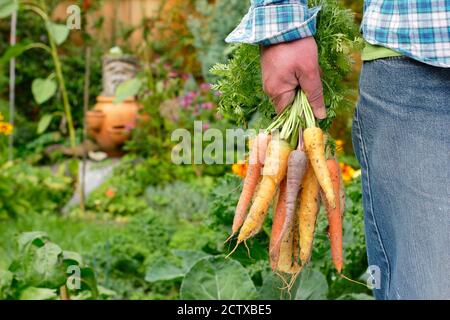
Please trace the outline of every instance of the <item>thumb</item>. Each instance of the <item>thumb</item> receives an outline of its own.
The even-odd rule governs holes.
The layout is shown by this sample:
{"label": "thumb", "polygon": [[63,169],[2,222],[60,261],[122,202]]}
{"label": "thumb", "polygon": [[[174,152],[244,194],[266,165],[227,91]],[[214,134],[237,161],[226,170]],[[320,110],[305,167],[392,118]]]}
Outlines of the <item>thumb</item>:
{"label": "thumb", "polygon": [[312,108],[314,115],[317,119],[322,119],[326,118],[326,110],[324,102],[322,82],[321,81],[319,68],[308,74],[303,74],[299,79],[299,83],[301,88],[305,93]]}
{"label": "thumb", "polygon": [[293,103],[295,96],[295,90],[290,90],[282,93],[274,97],[272,97],[272,103],[274,104],[275,110],[277,114],[281,114],[287,106],[288,106]]}

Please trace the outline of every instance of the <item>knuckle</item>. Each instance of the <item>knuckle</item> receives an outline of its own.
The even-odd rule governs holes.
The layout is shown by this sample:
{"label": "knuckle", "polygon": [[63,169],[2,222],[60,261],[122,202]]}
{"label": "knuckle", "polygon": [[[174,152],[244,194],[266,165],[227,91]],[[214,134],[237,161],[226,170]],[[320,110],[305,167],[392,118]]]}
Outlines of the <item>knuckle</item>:
{"label": "knuckle", "polygon": [[323,88],[321,87],[319,87],[313,90],[308,93],[307,94],[308,99],[310,102],[314,102],[320,100],[322,98],[323,94]]}
{"label": "knuckle", "polygon": [[309,78],[314,77],[319,74],[319,65],[316,63],[312,61],[307,61],[309,62],[304,62],[301,67],[301,70],[304,75]]}
{"label": "knuckle", "polygon": [[266,80],[268,81],[264,81],[263,85],[263,89],[266,94],[270,97],[274,97],[278,95],[278,87],[276,83],[277,82]]}

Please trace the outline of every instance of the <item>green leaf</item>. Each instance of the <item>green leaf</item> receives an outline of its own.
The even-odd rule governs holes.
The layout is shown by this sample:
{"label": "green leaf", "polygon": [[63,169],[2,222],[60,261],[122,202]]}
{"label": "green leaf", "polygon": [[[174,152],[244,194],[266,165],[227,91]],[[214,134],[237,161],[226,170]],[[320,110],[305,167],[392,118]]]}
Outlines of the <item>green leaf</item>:
{"label": "green leaf", "polygon": [[20,55],[24,52],[29,49],[29,45],[24,43],[19,43],[17,44],[9,47],[0,59],[0,65],[3,65],[9,62],[10,60],[11,59]]}
{"label": "green leaf", "polygon": [[176,250],[176,249],[172,251],[174,254],[182,259],[182,268],[185,274],[186,273],[192,268],[192,266],[200,260],[204,258],[209,256],[209,255],[201,251],[187,250]]}
{"label": "green leaf", "polygon": [[33,244],[39,247],[41,247],[44,245],[45,241],[49,239],[47,233],[40,231],[36,231],[32,232],[26,232],[21,234],[18,239],[19,249],[21,251],[23,251],[29,244]]}
{"label": "green leaf", "polygon": [[158,258],[149,268],[144,279],[148,282],[164,281],[171,280],[185,276],[185,272],[180,268],[176,266],[170,262],[165,258]]}
{"label": "green leaf", "polygon": [[142,85],[142,81],[139,79],[135,78],[126,81],[118,85],[116,89],[114,103],[117,104],[122,102],[129,97],[131,97],[137,95]]}
{"label": "green leaf", "polygon": [[105,298],[109,298],[113,297],[118,294],[114,291],[99,285],[98,286],[98,293],[100,297]]}
{"label": "green leaf", "polygon": [[325,276],[319,271],[315,269],[311,268],[306,268],[300,273],[299,280],[299,286],[296,293],[296,300],[325,300],[328,290],[328,284]]}
{"label": "green leaf", "polygon": [[263,283],[261,287],[260,287],[258,291],[259,293],[260,299],[265,300],[279,300],[285,298],[287,298],[285,294],[287,289],[283,289],[286,285],[282,280],[279,275],[274,274],[271,270],[264,270],[262,274]]}
{"label": "green leaf", "polygon": [[33,268],[35,273],[33,275],[33,279],[39,279],[38,286],[43,286],[51,288],[57,288],[64,284],[66,281],[67,276],[66,275],[65,269],[62,263],[62,249],[57,245],[51,242],[46,242],[44,246],[37,249],[36,252],[35,258],[33,262]]}
{"label": "green leaf", "polygon": [[57,296],[56,289],[41,288],[33,287],[29,287],[22,291],[20,295],[19,300],[53,300],[57,298]]}
{"label": "green leaf", "polygon": [[[13,273],[9,271],[0,269],[0,292],[1,292],[3,288],[6,288],[11,286],[13,279]],[[0,295],[1,297],[1,293]]]}
{"label": "green leaf", "polygon": [[374,300],[374,297],[369,295],[365,293],[348,293],[350,294],[345,294],[337,298],[337,300]]}
{"label": "green leaf", "polygon": [[33,80],[32,87],[32,93],[34,98],[38,104],[41,104],[47,101],[55,95],[57,89],[57,85],[55,80],[53,79],[44,79],[38,78]]}
{"label": "green leaf", "polygon": [[47,27],[56,44],[60,45],[65,42],[68,36],[70,31],[67,27],[67,26],[63,24],[59,24],[48,21],[47,23]]}
{"label": "green leaf", "polygon": [[183,281],[180,292],[180,298],[188,300],[238,300],[257,299],[257,294],[256,289],[246,269],[237,261],[220,257],[210,257],[199,260],[186,275]]}
{"label": "green leaf", "polygon": [[164,281],[172,280],[178,278],[184,277],[185,275],[197,261],[209,256],[209,255],[205,253],[200,251],[188,250],[172,250],[173,254],[181,259],[181,267],[180,267],[169,261],[165,258],[160,258],[153,263],[149,268],[146,274],[145,280],[149,282]]}
{"label": "green leaf", "polygon": [[68,262],[69,262],[69,265],[73,265],[75,264],[79,266],[83,266],[84,264],[82,256],[77,252],[67,251],[63,251],[62,253],[63,261]]}
{"label": "green leaf", "polygon": [[38,134],[41,134],[45,132],[49,126],[53,118],[53,115],[51,114],[45,114],[40,120],[38,124],[37,131]]}
{"label": "green leaf", "polygon": [[95,274],[93,269],[89,267],[86,267],[81,269],[81,290],[90,290],[92,294],[92,299],[96,299],[99,293],[98,290],[96,278]]}
{"label": "green leaf", "polygon": [[18,10],[18,1],[16,0],[2,0],[0,4],[0,18],[5,18],[11,15],[13,12]]}

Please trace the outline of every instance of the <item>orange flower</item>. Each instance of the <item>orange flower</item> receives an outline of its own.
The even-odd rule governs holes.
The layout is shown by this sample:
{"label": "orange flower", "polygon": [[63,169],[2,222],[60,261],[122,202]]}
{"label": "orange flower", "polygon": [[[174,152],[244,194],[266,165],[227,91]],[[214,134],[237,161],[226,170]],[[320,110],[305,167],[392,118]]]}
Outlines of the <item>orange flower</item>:
{"label": "orange flower", "polygon": [[353,179],[356,175],[356,171],[352,167],[341,162],[342,163],[339,163],[341,169],[342,175],[342,177],[345,183],[346,183]]}
{"label": "orange flower", "polygon": [[336,141],[336,151],[339,153],[343,151],[343,147],[345,143],[343,140],[339,139],[337,140]]}
{"label": "orange flower", "polygon": [[115,190],[112,188],[108,188],[106,192],[105,191],[105,196],[109,198],[113,198],[115,195]]}
{"label": "orange flower", "polygon": [[0,122],[0,134],[9,135],[13,132],[13,127],[10,123],[4,122]]}
{"label": "orange flower", "polygon": [[237,175],[241,177],[241,178],[245,178],[247,171],[248,165],[247,163],[243,161],[239,161],[238,163],[232,165],[232,172]]}

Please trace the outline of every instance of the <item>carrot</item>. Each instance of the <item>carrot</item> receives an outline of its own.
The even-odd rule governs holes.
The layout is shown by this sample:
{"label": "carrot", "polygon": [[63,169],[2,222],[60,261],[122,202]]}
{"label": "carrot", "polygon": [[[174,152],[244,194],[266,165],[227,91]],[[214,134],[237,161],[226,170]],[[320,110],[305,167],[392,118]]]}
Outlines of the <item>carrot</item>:
{"label": "carrot", "polygon": [[250,150],[249,163],[246,176],[244,180],[242,193],[241,193],[235,212],[232,229],[232,236],[237,233],[237,232],[244,222],[247,212],[248,207],[254,194],[260,178],[265,154],[269,140],[269,136],[265,133],[260,133],[251,144]]}
{"label": "carrot", "polygon": [[299,236],[299,231],[298,233],[299,227],[299,219],[298,215],[294,215],[293,222],[292,231],[293,229],[293,254],[294,264],[300,266],[299,261],[300,263],[299,256],[300,251]]}
{"label": "carrot", "polygon": [[295,236],[297,229],[296,219],[291,221],[288,231],[283,237],[280,247],[279,254],[279,259],[276,268],[277,271],[279,271],[290,274],[296,274],[300,270],[300,266],[295,258],[298,257],[298,253],[295,252],[298,251],[298,238]]}
{"label": "carrot", "polygon": [[313,169],[319,183],[323,191],[324,191],[327,202],[332,208],[336,208],[336,200],[335,195],[333,191],[333,186],[331,180],[330,173],[327,167],[325,155],[325,145],[323,139],[323,133],[321,129],[317,127],[309,127],[304,130],[304,140],[306,152],[310,160]]}
{"label": "carrot", "polygon": [[307,163],[307,159],[306,155],[303,151],[299,150],[295,150],[290,154],[288,162],[287,177],[286,213],[286,217],[282,231],[282,234],[285,234],[292,223],[292,221],[296,207],[301,182],[305,173]]}
{"label": "carrot", "polygon": [[300,194],[300,202],[298,211],[299,223],[300,261],[301,259],[302,266],[308,263],[311,257],[314,234],[318,211],[319,211],[319,197],[320,187],[311,164],[308,164],[302,183]]}
{"label": "carrot", "polygon": [[340,193],[340,200],[339,202],[341,219],[343,219],[345,210],[346,203],[346,199],[344,183],[342,176],[341,170],[339,170],[339,175]]}
{"label": "carrot", "polygon": [[[343,240],[342,221],[340,205],[340,201],[338,201],[337,206],[334,208],[327,204],[326,203],[326,208],[329,226],[329,236],[330,240],[331,252],[333,263],[338,272],[341,273],[343,266]],[[330,173],[333,186],[333,190],[336,197],[340,197],[341,188],[340,175],[340,170],[338,162],[334,159],[328,159],[326,162],[328,169]]]}
{"label": "carrot", "polygon": [[277,187],[286,175],[288,158],[291,151],[289,143],[283,140],[276,138],[272,138],[267,149],[265,163],[263,170],[263,174],[257,194],[238,236],[238,244],[259,232],[262,227],[265,218],[270,204],[276,191]]}
{"label": "carrot", "polygon": [[276,203],[276,207],[274,210],[275,213],[273,219],[271,235],[269,247],[269,255],[271,267],[275,271],[278,264],[280,251],[280,246],[282,238],[282,229],[285,221],[286,211],[286,179],[284,179],[280,184],[278,196]]}

